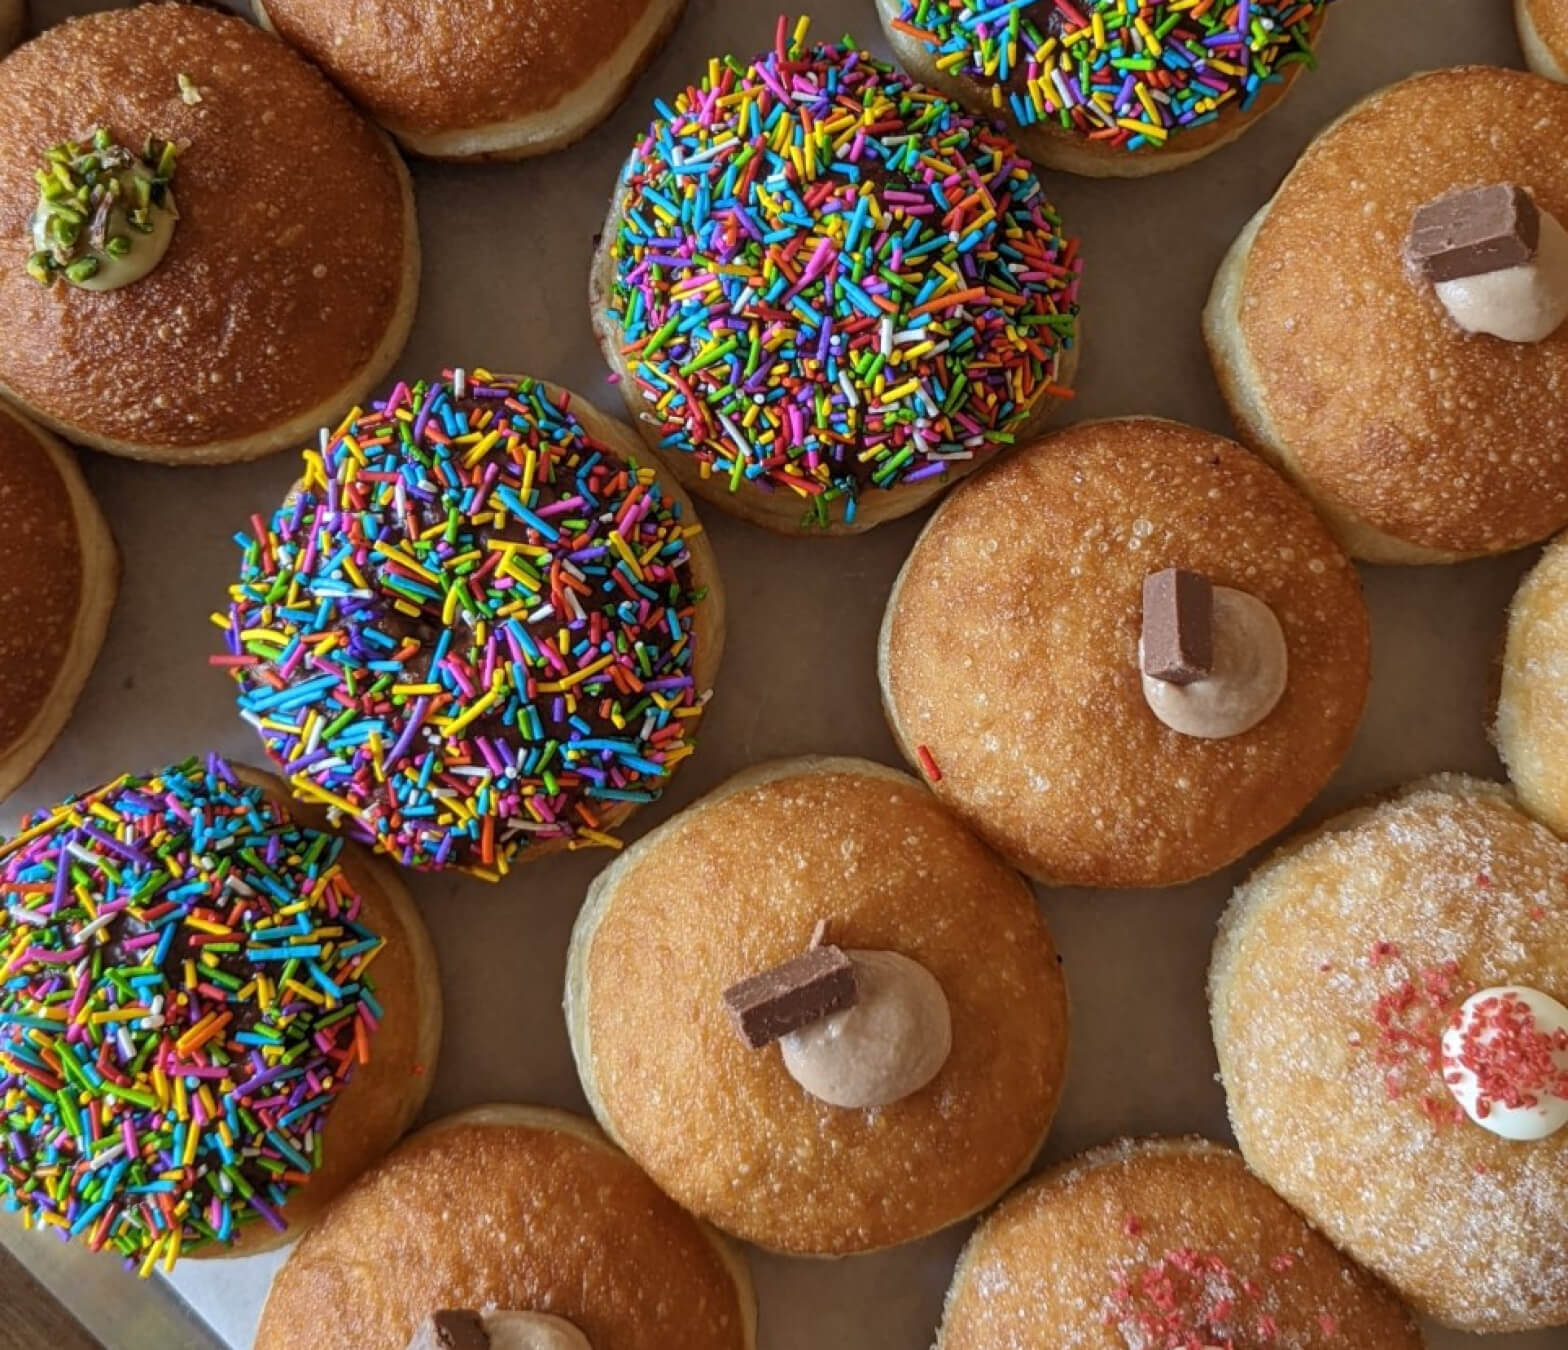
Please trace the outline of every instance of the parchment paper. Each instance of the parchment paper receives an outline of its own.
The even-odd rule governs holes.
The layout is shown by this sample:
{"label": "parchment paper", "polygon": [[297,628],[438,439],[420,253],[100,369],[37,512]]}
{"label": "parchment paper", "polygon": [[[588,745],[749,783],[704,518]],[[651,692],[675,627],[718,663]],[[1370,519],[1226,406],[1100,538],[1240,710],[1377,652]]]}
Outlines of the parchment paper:
{"label": "parchment paper", "polygon": [[[1180,173],[1126,183],[1051,176],[1047,187],[1084,243],[1087,343],[1074,418],[1148,412],[1230,431],[1199,337],[1198,314],[1223,251],[1317,130],[1363,94],[1420,69],[1471,62],[1521,65],[1507,0],[1340,0],[1321,43],[1322,70],[1302,78],[1283,106],[1236,145]],[[621,408],[591,336],[584,291],[592,245],[620,164],[654,99],[700,76],[709,55],[765,49],[778,12],[774,0],[691,0],[679,29],[611,120],[573,150],[512,167],[415,166],[426,271],[419,320],[399,372],[414,377],[453,363],[523,371],[567,385],[613,413]],[[218,470],[167,470],[87,455],[86,468],[125,553],[125,580],[106,648],[71,726],[29,784],[0,811],[0,832],[28,811],[129,769],[144,770],[208,748],[256,760],[261,749],[235,713],[228,679],[205,664],[218,639],[206,616],[221,605],[238,557],[230,538],[253,512],[273,509],[297,472],[293,456]],[[745,765],[773,757],[825,751],[900,763],[879,711],[874,643],[888,588],[924,516],[846,540],[783,540],[705,510],[728,592],[729,649],[698,750],[660,804],[635,818],[627,833],[635,837]],[[1067,1093],[1043,1162],[1128,1133],[1193,1131],[1228,1138],[1203,995],[1213,924],[1244,866],[1173,892],[1042,892],[1040,899],[1065,956],[1074,1007],[1074,1041]],[[493,1099],[584,1109],[559,1009],[565,947],[579,901],[608,854],[578,853],[522,868],[503,886],[411,875],[440,955],[446,995],[446,1043],[426,1115],[432,1118]],[[1488,676],[1506,603],[1534,551],[1491,562],[1421,570],[1365,569],[1376,640],[1370,709],[1348,761],[1309,819],[1428,771],[1500,772],[1483,731]],[[762,1350],[926,1350],[964,1229],[889,1254],[828,1264],[752,1256],[762,1307]],[[248,1347],[277,1256],[182,1264],[173,1283],[227,1341]],[[818,0],[813,31],[825,38],[849,31],[885,54],[871,0]],[[1483,1342],[1500,1350],[1564,1350],[1562,1330]],[[33,0],[36,22],[108,6],[88,0]],[[1432,1350],[1477,1345],[1472,1339],[1436,1331]]]}

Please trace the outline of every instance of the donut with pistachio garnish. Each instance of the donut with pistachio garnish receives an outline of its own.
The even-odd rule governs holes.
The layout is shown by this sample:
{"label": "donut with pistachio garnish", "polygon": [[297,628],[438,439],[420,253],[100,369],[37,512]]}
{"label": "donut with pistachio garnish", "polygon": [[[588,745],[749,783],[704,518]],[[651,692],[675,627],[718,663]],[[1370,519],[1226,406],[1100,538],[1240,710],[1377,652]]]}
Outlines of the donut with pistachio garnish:
{"label": "donut with pistachio garnish", "polygon": [[1097,177],[1139,177],[1183,167],[1236,140],[1284,97],[1299,74],[1315,65],[1315,46],[1330,0],[1015,0],[876,0],[879,14],[897,59],[913,74],[983,116],[1002,118],[1023,152],[1045,167]]}
{"label": "donut with pistachio garnish", "polygon": [[1058,958],[1031,891],[912,778],[883,766],[855,759],[812,758],[764,764],[738,775],[627,850],[596,879],[575,927],[568,960],[566,1014],[573,1052],[588,1100],[603,1127],[676,1201],[722,1230],[771,1250],[810,1256],[840,1256],[897,1246],[956,1223],[990,1204],[1029,1167],[1052,1122],[1065,1075],[1069,1008]]}
{"label": "donut with pistachio garnish", "polygon": [[590,296],[596,334],[640,432],[692,492],[746,519],[783,532],[853,532],[910,512],[1003,447],[1041,427],[1070,394],[1078,357],[1079,254],[1031,166],[991,125],[852,45],[807,43],[805,20],[791,31],[781,18],[774,47],[750,63],[714,62],[704,80],[664,104],[622,168],[594,264]]}
{"label": "donut with pistachio garnish", "polygon": [[1255,1350],[1421,1350],[1424,1343],[1415,1321],[1386,1287],[1345,1258],[1251,1173],[1234,1150],[1197,1138],[1158,1138],[1111,1143],[1058,1166],[1014,1193],[982,1222],[964,1250],[950,1288],[935,1350]]}
{"label": "donut with pistachio garnish", "polygon": [[369,394],[404,345],[417,301],[420,250],[410,179],[394,147],[315,69],[278,41],[219,8],[160,2],[93,13],[54,25],[0,65],[0,202],[11,225],[0,245],[0,306],[9,318],[0,339],[0,393],[73,443],[175,465],[250,459],[292,446]]}
{"label": "donut with pistachio garnish", "polygon": [[358,849],[293,817],[277,781],[214,756],[119,779],[32,815],[0,849],[0,1206],[21,1212],[25,1223],[118,1255],[144,1275],[187,1256],[250,1254],[289,1241],[406,1129],[427,1095],[440,1035],[440,997],[433,954],[417,912],[393,873]]}
{"label": "donut with pistachio garnish", "polygon": [[402,383],[305,452],[305,474],[270,520],[254,517],[227,612],[215,616],[228,648],[213,661],[233,673],[240,708],[298,797],[326,807],[333,821],[408,867],[457,868],[494,881],[514,865],[561,848],[615,845],[613,830],[641,804],[657,799],[674,768],[690,754],[723,648],[722,597],[711,551],[686,495],[628,429],[562,389],[524,377],[458,369],[428,383]]}

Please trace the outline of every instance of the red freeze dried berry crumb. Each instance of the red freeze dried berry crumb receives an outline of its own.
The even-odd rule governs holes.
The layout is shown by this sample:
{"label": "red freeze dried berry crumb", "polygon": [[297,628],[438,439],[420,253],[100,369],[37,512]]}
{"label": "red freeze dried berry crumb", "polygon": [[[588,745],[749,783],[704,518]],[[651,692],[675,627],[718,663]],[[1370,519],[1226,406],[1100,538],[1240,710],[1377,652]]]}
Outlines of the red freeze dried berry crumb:
{"label": "red freeze dried berry crumb", "polygon": [[1242,1345],[1273,1343],[1279,1333],[1273,1319],[1247,1307],[1258,1300],[1261,1291],[1256,1283],[1239,1275],[1219,1255],[1181,1247],[1118,1280],[1107,1303],[1106,1324],[1117,1327],[1134,1350],[1237,1350]]}
{"label": "red freeze dried berry crumb", "polygon": [[1475,1113],[1484,1120],[1494,1105],[1523,1110],[1539,1105],[1544,1097],[1568,1098],[1568,1069],[1561,1065],[1558,1057],[1568,1050],[1568,1030],[1543,1031],[1529,1006],[1511,992],[1481,1000],[1452,1022],[1463,1030],[1458,1054],[1444,1060],[1445,1080],[1451,1083],[1460,1080],[1462,1068],[1474,1076],[1478,1092]]}
{"label": "red freeze dried berry crumb", "polygon": [[[1385,1068],[1384,1083],[1389,1100],[1399,1100],[1415,1090],[1423,1093],[1419,1108],[1435,1123],[1454,1123],[1464,1115],[1448,1093],[1433,1090],[1443,1077],[1442,1036],[1454,1013],[1473,989],[1461,979],[1455,962],[1415,972],[1376,999],[1371,1014],[1379,1030],[1375,1050],[1377,1062]],[[1374,966],[1398,958],[1398,949],[1392,943],[1380,942],[1374,946],[1371,959]]]}

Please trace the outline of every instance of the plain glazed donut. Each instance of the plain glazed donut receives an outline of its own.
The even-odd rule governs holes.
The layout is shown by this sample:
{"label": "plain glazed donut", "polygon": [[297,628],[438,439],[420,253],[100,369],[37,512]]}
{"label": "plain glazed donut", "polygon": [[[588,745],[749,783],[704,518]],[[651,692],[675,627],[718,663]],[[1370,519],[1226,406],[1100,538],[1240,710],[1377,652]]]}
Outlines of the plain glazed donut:
{"label": "plain glazed donut", "polygon": [[10,526],[0,536],[0,617],[0,801],[23,783],[66,725],[102,645],[119,584],[120,561],[113,538],[70,450],[49,434],[8,409],[0,408],[0,502]]}
{"label": "plain glazed donut", "polygon": [[323,0],[253,0],[258,19],[317,64],[410,152],[442,160],[513,160],[563,148],[587,134],[611,112],[678,22],[685,0],[532,0],[525,6],[497,6],[489,0]]}
{"label": "plain glazed donut", "polygon": [[534,1311],[562,1318],[602,1350],[755,1350],[756,1310],[749,1274],[741,1255],[669,1200],[586,1120],[558,1111],[509,1104],[471,1109],[420,1130],[345,1195],[291,1255],[273,1281],[256,1338],[256,1350],[313,1350],[325,1346],[372,1350],[404,1350],[422,1322],[441,1309]]}

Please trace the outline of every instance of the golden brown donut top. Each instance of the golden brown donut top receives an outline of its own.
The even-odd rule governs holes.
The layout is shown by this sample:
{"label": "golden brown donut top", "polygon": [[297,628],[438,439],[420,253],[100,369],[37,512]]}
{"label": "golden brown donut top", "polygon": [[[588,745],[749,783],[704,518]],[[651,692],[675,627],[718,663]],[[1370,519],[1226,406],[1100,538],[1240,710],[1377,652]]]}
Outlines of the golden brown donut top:
{"label": "golden brown donut top", "polygon": [[1568,53],[1568,3],[1563,0],[1525,0],[1528,15],[1541,39],[1552,53],[1560,57]]}
{"label": "golden brown donut top", "polygon": [[1156,1347],[1202,1345],[1234,1350],[1421,1350],[1422,1337],[1392,1293],[1348,1262],[1248,1170],[1234,1151],[1199,1140],[1158,1140],[1112,1144],[1056,1169],[1016,1194],[980,1227],[966,1251],[949,1298],[938,1350],[1152,1350]]}
{"label": "golden brown donut top", "polygon": [[548,1129],[519,1108],[485,1108],[427,1128],[408,1140],[346,1192],[300,1243],[273,1282],[258,1332],[256,1350],[320,1350],[324,1347],[403,1350],[417,1325],[432,1312],[447,1307],[498,1308],[552,1313],[574,1323],[598,1350],[745,1350],[747,1314],[730,1268],[707,1234],[618,1152],[583,1135],[587,1123],[549,1112],[560,1125]]}
{"label": "golden brown donut top", "polygon": [[1568,834],[1568,669],[1568,534],[1550,543],[1517,589],[1509,609],[1506,644],[1497,676],[1495,742],[1521,802],[1530,813],[1561,834]]}
{"label": "golden brown donut top", "polygon": [[[828,761],[832,767],[794,771],[701,803],[666,826],[617,875],[589,954],[587,1012],[594,1076],[615,1134],[666,1191],[717,1226],[776,1250],[837,1254],[898,1244],[954,1222],[993,1199],[1032,1159],[1055,1109],[1065,1066],[1068,1008],[1053,946],[1030,890],[908,777],[852,761]],[[942,985],[952,1017],[952,1053],[935,1079],[920,1092],[884,1108],[847,1111],[814,1099],[788,1075],[776,1046],[753,1052],[737,1036],[720,997],[728,985],[805,951],[822,918],[836,946],[897,951],[926,967]]]}
{"label": "golden brown donut top", "polygon": [[1340,816],[1305,842],[1288,846],[1238,890],[1216,951],[1211,987],[1215,1036],[1236,1134],[1251,1164],[1331,1238],[1440,1318],[1507,1331],[1531,1311],[1546,1321],[1568,1321],[1568,1131],[1537,1143],[1511,1143],[1461,1117],[1434,1061],[1443,1026],[1471,992],[1516,983],[1568,1001],[1568,846],[1527,818],[1497,786],[1452,776],[1416,784],[1384,804]]}
{"label": "golden brown donut top", "polygon": [[1412,544],[1459,552],[1497,552],[1541,538],[1568,520],[1568,325],[1541,343],[1520,344],[1463,332],[1449,317],[1430,285],[1407,276],[1402,252],[1413,214],[1423,204],[1456,189],[1509,181],[1529,188],[1542,208],[1568,222],[1568,89],[1532,74],[1471,66],[1417,76],[1373,95],[1318,137],[1286,180],[1262,224],[1247,260],[1239,322],[1268,416],[1307,478],[1332,500],[1375,527]]}
{"label": "golden brown donut top", "polygon": [[[188,5],[160,4],[93,14],[61,24],[17,51],[0,66],[0,309],[8,316],[0,342],[0,383],[47,416],[99,436],[142,445],[197,446],[256,434],[324,403],[365,365],[394,317],[404,279],[405,205],[396,154],[323,77],[282,44],[239,19]],[[27,274],[38,168],[47,149],[66,139],[83,139],[103,124],[127,147],[139,148],[149,134],[171,139],[182,148],[171,188],[180,214],[168,254],[149,276],[123,289],[95,294],[60,283],[46,289]],[[179,75],[194,83],[200,103],[183,101]]]}
{"label": "golden brown donut top", "polygon": [[[1221,436],[1153,418],[1078,425],[1017,453],[956,490],[930,522],[907,563],[884,626],[884,690],[894,727],[911,758],[924,746],[941,776],[933,790],[1008,858],[1042,879],[1100,886],[1165,885],[1212,872],[1283,827],[1305,807],[1338,766],[1358,723],[1370,674],[1368,624],[1355,571],[1300,495],[1260,460]],[[1144,577],[1171,566],[1203,572],[1216,584],[1247,591],[1270,606],[1282,625],[1288,650],[1288,685],[1278,707],[1254,729],[1229,739],[1201,740],[1172,731],[1155,718],[1144,699],[1138,657]]]}
{"label": "golden brown donut top", "polygon": [[84,572],[81,542],[70,494],[53,459],[32,429],[7,410],[0,409],[0,548],[0,753],[20,739],[50,696],[73,637],[82,600]]}
{"label": "golden brown donut top", "polygon": [[265,0],[265,11],[279,33],[325,69],[378,121],[397,132],[425,135],[478,128],[543,113],[588,82],[634,30],[651,0],[440,0]]}

